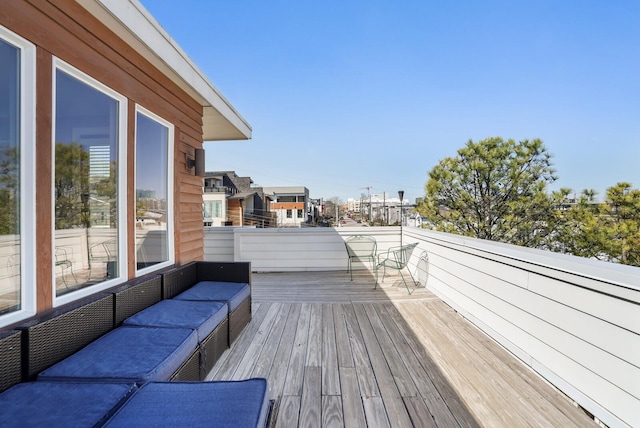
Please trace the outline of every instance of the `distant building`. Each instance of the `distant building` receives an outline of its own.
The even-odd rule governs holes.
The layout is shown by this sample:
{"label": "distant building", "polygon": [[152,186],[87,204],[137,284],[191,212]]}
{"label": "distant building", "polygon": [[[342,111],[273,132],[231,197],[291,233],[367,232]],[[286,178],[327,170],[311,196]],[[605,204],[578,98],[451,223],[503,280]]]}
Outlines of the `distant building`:
{"label": "distant building", "polygon": [[[401,216],[401,200],[397,197],[391,197],[386,193],[372,194],[369,196],[364,195],[359,199],[349,198],[347,204],[350,212],[359,214],[364,220],[390,225],[399,224]],[[407,225],[409,216],[412,215],[413,209],[416,205],[409,202],[405,199],[402,203],[402,211],[405,220],[402,224]],[[418,221],[412,221],[411,224],[417,224]]]}
{"label": "distant building", "polygon": [[287,186],[283,187],[262,187],[265,194],[271,195],[272,199],[270,206],[270,211],[275,213],[278,227],[300,227],[304,224],[314,223],[316,221],[317,211],[309,196],[309,191],[306,187],[300,186]]}

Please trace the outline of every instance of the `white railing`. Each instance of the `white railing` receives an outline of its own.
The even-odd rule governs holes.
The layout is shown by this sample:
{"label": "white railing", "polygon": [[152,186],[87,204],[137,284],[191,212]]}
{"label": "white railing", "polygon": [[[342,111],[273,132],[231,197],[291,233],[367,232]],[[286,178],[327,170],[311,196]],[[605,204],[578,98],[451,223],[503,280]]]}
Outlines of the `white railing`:
{"label": "white railing", "polygon": [[[640,269],[564,255],[412,228],[404,227],[403,243],[419,242],[409,268],[415,270],[419,255],[425,250],[428,255],[428,272],[427,287],[462,315],[598,418],[609,426],[640,426]],[[251,261],[253,271],[287,271],[346,270],[347,263],[344,238],[351,235],[365,234],[374,236],[378,242],[378,253],[400,243],[399,227],[367,228],[281,229],[212,228],[205,231],[205,260]]]}

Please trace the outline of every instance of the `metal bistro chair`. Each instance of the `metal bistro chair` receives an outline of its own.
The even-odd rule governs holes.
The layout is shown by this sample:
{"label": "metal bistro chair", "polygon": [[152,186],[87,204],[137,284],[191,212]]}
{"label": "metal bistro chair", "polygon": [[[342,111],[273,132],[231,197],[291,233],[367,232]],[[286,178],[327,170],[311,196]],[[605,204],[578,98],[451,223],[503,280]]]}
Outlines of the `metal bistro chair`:
{"label": "metal bistro chair", "polygon": [[411,272],[407,267],[408,263],[415,248],[417,247],[418,243],[414,243],[396,247],[392,247],[386,252],[378,255],[378,261],[375,266],[375,273],[376,283],[374,289],[377,288],[378,282],[378,270],[383,267],[383,274],[382,281],[384,281],[384,277],[386,273],[387,268],[393,269],[398,271],[409,294],[412,294],[412,290],[409,287],[401,271],[406,267],[415,288],[416,283]]}
{"label": "metal bistro chair", "polygon": [[[96,269],[96,264],[104,265],[104,275],[103,279],[113,277],[114,275],[115,266],[113,266],[117,261],[117,239],[108,239],[110,240],[103,241],[93,245],[89,249],[89,273],[87,281],[90,281],[94,270]],[[102,266],[100,266],[101,271],[102,273]]]}
{"label": "metal bistro chair", "polygon": [[353,281],[353,274],[352,263],[354,259],[370,259],[372,264],[372,269],[375,265],[375,260],[377,247],[377,243],[374,237],[365,235],[355,235],[345,239],[345,244],[348,255],[348,272],[350,272],[351,277],[351,281]]}
{"label": "metal bistro chair", "polygon": [[69,287],[66,276],[66,271],[69,270],[74,281],[74,284],[77,284],[77,279],[73,270],[73,263],[69,257],[67,252],[65,248],[61,247],[55,247],[55,267],[59,267],[61,270],[61,278],[64,286],[68,289]]}

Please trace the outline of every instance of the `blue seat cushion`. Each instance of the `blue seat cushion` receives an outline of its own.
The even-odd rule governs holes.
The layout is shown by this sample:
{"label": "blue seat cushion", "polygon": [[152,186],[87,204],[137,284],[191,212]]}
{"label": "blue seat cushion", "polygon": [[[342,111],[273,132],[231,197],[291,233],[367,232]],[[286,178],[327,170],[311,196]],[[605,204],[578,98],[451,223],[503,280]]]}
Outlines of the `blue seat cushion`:
{"label": "blue seat cushion", "polygon": [[123,325],[128,326],[140,326],[174,328],[185,328],[196,329],[198,336],[198,341],[201,342],[223,321],[228,317],[228,305],[224,302],[210,302],[196,301],[174,300],[169,299],[161,301],[146,309],[130,317],[124,321]]}
{"label": "blue seat cushion", "polygon": [[105,426],[112,427],[167,426],[206,427],[264,427],[267,421],[269,409],[269,399],[266,379],[255,378],[240,381],[192,382],[173,382],[149,383],[140,388],[119,410]]}
{"label": "blue seat cushion", "polygon": [[187,359],[198,345],[196,332],[190,329],[123,326],[108,333],[60,362],[41,372],[38,376],[38,380],[65,380],[70,381],[87,380],[103,382],[132,382],[141,383],[167,380]]}
{"label": "blue seat cushion", "polygon": [[176,300],[209,301],[223,301],[227,303],[229,307],[229,312],[233,312],[243,301],[250,297],[251,292],[249,284],[245,283],[206,281],[200,281],[192,287],[175,297]]}
{"label": "blue seat cushion", "polygon": [[0,394],[0,427],[91,427],[103,424],[136,388],[134,384],[79,383],[65,382],[48,382],[38,381],[18,384]]}

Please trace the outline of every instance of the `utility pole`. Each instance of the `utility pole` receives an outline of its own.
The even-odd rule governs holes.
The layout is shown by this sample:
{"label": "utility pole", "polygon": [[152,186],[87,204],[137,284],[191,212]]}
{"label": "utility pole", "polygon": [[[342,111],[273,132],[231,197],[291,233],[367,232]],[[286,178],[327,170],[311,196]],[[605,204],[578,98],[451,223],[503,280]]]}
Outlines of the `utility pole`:
{"label": "utility pole", "polygon": [[363,187],[360,189],[365,189],[367,190],[367,194],[369,201],[369,208],[368,219],[366,220],[370,221],[371,219],[371,200],[370,189],[372,189],[372,186],[365,186],[367,187]]}

